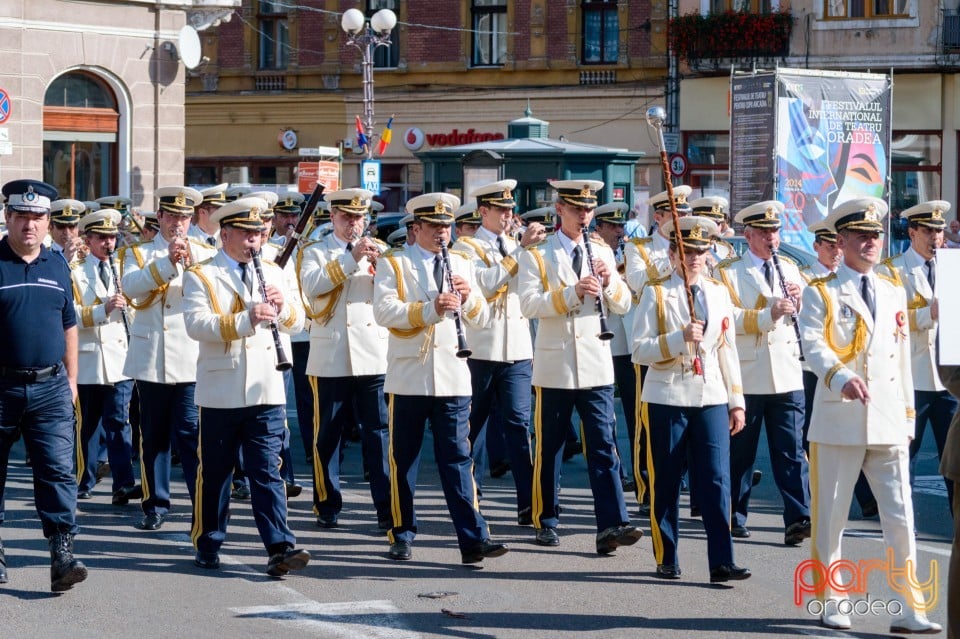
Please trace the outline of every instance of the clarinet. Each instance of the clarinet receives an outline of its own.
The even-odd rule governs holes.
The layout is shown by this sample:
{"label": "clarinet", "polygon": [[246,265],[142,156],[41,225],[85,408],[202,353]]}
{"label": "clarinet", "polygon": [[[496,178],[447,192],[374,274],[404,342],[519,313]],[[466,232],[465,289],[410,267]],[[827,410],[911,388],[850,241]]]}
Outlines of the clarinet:
{"label": "clarinet", "polygon": [[[596,296],[596,306],[600,324],[600,332],[598,336],[600,340],[607,341],[613,339],[614,334],[609,328],[607,324],[607,317],[606,308],[603,302],[603,290]],[[581,230],[582,237],[588,263],[590,275],[596,278],[599,283],[600,279],[596,275],[593,263],[593,255],[587,227],[583,226]]]}
{"label": "clarinet", "polygon": [[[117,294],[122,295],[121,285],[116,266],[114,256],[114,251],[111,250],[107,252],[108,260],[112,275],[114,284]],[[130,335],[129,320],[126,307],[122,307],[120,310],[128,345],[130,340]]]}
{"label": "clarinet", "polygon": [[[772,260],[777,273],[782,294],[785,299],[793,299],[788,293],[777,250],[771,247]],[[801,362],[805,360],[802,347],[802,340],[797,311],[795,309],[790,316],[796,336],[800,353],[799,358]]]}
{"label": "clarinet", "polygon": [[[461,310],[459,308],[452,313],[455,322],[458,344],[457,357],[462,359],[470,357],[472,353],[467,344],[463,327]],[[447,247],[441,243],[440,247],[442,262],[446,277],[447,284],[451,292],[459,294],[454,286],[452,269],[451,269]]]}
{"label": "clarinet", "polygon": [[[279,327],[276,320],[270,320],[270,326],[277,355],[276,371],[285,371],[291,369],[292,365],[287,358],[282,346],[280,338]],[[251,251],[250,254],[257,278],[260,292],[264,303],[269,303],[267,296],[265,281],[260,258],[260,251]]]}

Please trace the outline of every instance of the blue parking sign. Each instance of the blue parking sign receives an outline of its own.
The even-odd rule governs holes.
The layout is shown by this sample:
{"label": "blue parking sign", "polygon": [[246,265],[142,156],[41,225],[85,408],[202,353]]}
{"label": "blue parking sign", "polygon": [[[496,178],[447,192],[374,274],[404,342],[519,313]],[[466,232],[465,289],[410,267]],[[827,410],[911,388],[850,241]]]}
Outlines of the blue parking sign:
{"label": "blue parking sign", "polygon": [[361,162],[361,178],[362,188],[372,192],[374,196],[379,195],[380,191],[381,167],[381,162],[378,160],[367,160]]}

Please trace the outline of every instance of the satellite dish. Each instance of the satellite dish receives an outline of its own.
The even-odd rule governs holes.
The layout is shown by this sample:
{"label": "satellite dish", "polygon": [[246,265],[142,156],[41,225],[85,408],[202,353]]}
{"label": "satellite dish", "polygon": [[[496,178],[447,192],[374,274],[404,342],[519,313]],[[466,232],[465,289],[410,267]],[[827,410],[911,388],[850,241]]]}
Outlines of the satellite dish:
{"label": "satellite dish", "polygon": [[179,32],[178,41],[178,47],[181,58],[186,68],[193,69],[201,64],[201,43],[196,29],[189,25],[185,25]]}

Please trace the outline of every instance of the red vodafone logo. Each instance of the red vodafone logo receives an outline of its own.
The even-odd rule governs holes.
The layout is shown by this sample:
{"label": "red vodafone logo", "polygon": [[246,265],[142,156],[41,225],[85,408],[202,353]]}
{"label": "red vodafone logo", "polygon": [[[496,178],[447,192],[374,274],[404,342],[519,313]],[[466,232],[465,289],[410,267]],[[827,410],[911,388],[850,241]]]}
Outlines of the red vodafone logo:
{"label": "red vodafone logo", "polygon": [[410,127],[405,131],[403,138],[403,143],[406,148],[412,151],[416,151],[423,147],[425,140],[424,132],[420,128],[414,127]]}

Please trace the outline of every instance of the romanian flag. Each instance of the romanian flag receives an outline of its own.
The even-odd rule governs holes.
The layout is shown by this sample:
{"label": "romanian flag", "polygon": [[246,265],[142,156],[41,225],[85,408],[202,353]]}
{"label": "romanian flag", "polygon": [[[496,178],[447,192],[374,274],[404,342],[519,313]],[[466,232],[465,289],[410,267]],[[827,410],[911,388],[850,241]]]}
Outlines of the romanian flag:
{"label": "romanian flag", "polygon": [[357,144],[364,153],[369,146],[369,141],[366,135],[362,124],[359,115],[357,115],[355,120],[356,126]]}
{"label": "romanian flag", "polygon": [[391,129],[394,116],[391,115],[384,130],[381,134],[377,150],[377,155],[381,156],[384,154],[392,140],[392,129]]}

